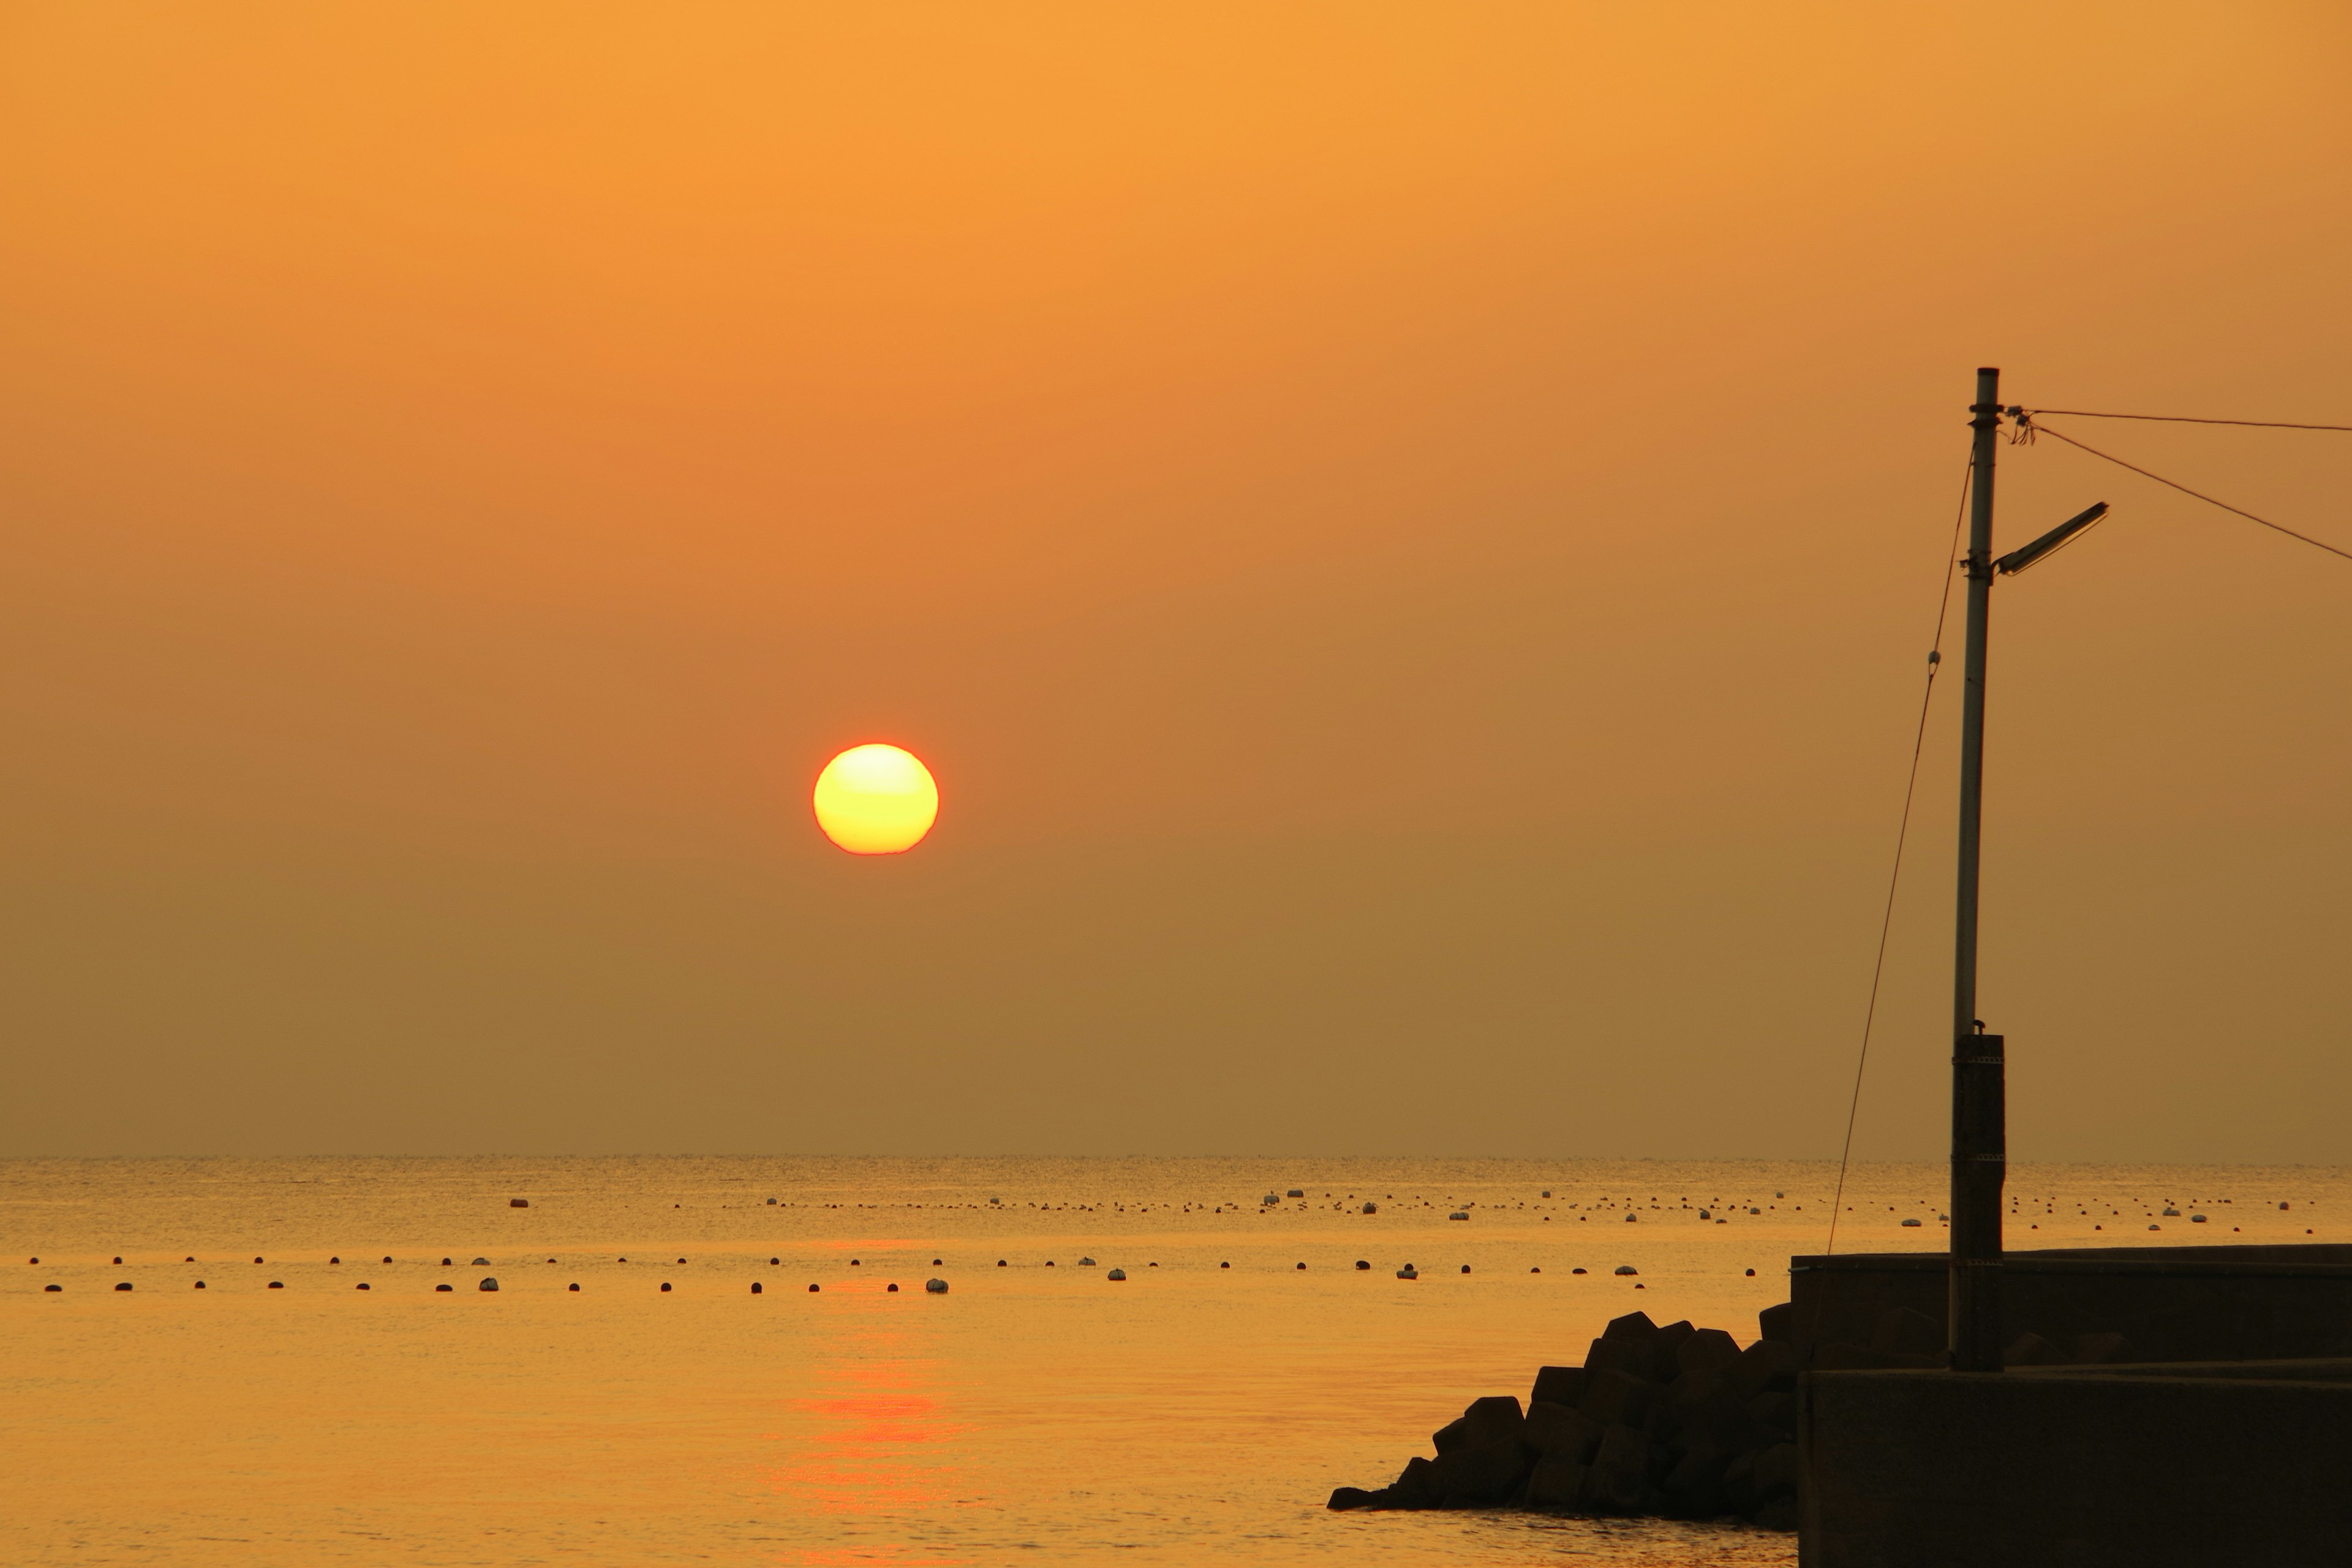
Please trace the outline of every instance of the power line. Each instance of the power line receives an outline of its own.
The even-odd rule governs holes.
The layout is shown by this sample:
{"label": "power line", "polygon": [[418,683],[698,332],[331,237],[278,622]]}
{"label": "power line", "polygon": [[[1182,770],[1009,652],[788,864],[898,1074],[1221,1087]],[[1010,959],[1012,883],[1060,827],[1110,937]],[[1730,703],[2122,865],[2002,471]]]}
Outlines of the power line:
{"label": "power line", "polygon": [[2063,416],[2268,428],[2352,433],[2352,426],[2263,421],[2059,409],[2033,409],[2017,410],[2032,417],[2046,413],[2055,413]]}
{"label": "power line", "polygon": [[2037,422],[2029,413],[2020,422],[2025,432],[2050,435],[2085,452],[2192,497],[2347,560],[2352,560],[2352,552],[2311,537],[2212,497],[2091,447],[2069,436]]}
{"label": "power line", "polygon": [[1950,588],[1973,471],[1973,456],[1966,468],[1943,585],[1915,742],[1869,995],[1832,1209],[1826,1253],[1832,1253],[1858,1111],[1859,1100],[1880,990],[1895,898],[1935,679],[1940,666],[1940,640],[1948,612]]}

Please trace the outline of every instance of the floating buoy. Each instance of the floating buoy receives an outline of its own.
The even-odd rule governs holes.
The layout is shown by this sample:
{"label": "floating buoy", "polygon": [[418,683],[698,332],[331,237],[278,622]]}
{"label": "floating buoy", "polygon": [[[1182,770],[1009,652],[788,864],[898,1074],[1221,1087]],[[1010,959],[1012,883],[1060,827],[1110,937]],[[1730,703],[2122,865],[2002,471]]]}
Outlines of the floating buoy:
{"label": "floating buoy", "polygon": [[672,1289],[671,1283],[665,1281],[660,1284],[659,1289],[661,1292],[670,1292]]}
{"label": "floating buoy", "polygon": [[769,1206],[773,1206],[777,1205],[778,1199],[772,1197],[765,1201]]}
{"label": "floating buoy", "polygon": [[1709,1209],[1702,1208],[1697,1213],[1697,1217],[1701,1223],[1709,1222],[1712,1218]]}
{"label": "floating buoy", "polygon": [[1923,1226],[1923,1221],[1916,1217],[1903,1219],[1900,1223],[1902,1227],[1910,1228],[1917,1228]]}
{"label": "floating buoy", "polygon": [[478,1289],[486,1292],[497,1292],[499,1288],[498,1280],[493,1277],[487,1277],[478,1281]]}
{"label": "floating buoy", "polygon": [[1368,1271],[1371,1267],[1368,1260],[1359,1259],[1355,1261],[1354,1268],[1360,1271]]}
{"label": "floating buoy", "polygon": [[192,1263],[195,1261],[193,1256],[191,1255],[184,1258],[184,1262]]}
{"label": "floating buoy", "polygon": [[1277,1204],[1281,1201],[1279,1195],[1268,1192],[1262,1199],[1262,1205],[1270,1205]]}
{"label": "floating buoy", "polygon": [[528,1208],[530,1204],[528,1199],[518,1197],[509,1199],[509,1207],[514,1208]]}
{"label": "floating buoy", "polygon": [[355,1289],[360,1290],[369,1290],[371,1288],[369,1284],[365,1282],[362,1282],[355,1285]]}
{"label": "floating buoy", "polygon": [[1616,1276],[1624,1277],[1635,1276],[1639,1271],[1632,1265],[1620,1265],[1613,1271]]}
{"label": "floating buoy", "polygon": [[1755,1277],[1755,1269],[1751,1268],[1746,1270],[1746,1277],[1750,1278]]}
{"label": "floating buoy", "polygon": [[1539,1266],[1530,1268],[1530,1274],[1540,1274],[1541,1270]]}
{"label": "floating buoy", "polygon": [[1307,1268],[1307,1265],[1303,1260],[1296,1264],[1297,1270],[1303,1271]]}
{"label": "floating buoy", "polygon": [[37,1266],[40,1260],[37,1256],[28,1259],[30,1265]]}
{"label": "floating buoy", "polygon": [[[386,1255],[380,1260],[385,1264],[391,1264],[394,1260],[391,1256]],[[192,1258],[189,1261],[193,1261]]]}
{"label": "floating buoy", "polygon": [[887,1293],[897,1293],[898,1290],[898,1287],[895,1282],[891,1282],[886,1287]]}
{"label": "floating buoy", "polygon": [[855,1267],[861,1266],[861,1260],[854,1258],[850,1261],[850,1266]]}
{"label": "floating buoy", "polygon": [[2150,1223],[2147,1226],[2147,1230],[2152,1232],[2160,1231],[2161,1227],[2158,1224]]}
{"label": "floating buoy", "polygon": [[330,1265],[340,1265],[340,1256],[331,1257],[330,1261]]}
{"label": "floating buoy", "polygon": [[1471,1272],[1471,1266],[1465,1264],[1460,1267],[1460,1272],[1465,1275]]}
{"label": "floating buoy", "polygon": [[283,1289],[282,1281],[273,1280],[268,1283],[267,1288],[270,1289]]}
{"label": "floating buoy", "polygon": [[2193,1214],[2189,1216],[2191,1224],[2201,1224],[2208,1223],[2208,1216],[2201,1214]]}
{"label": "floating buoy", "polygon": [[935,1257],[932,1260],[932,1266],[938,1267],[942,1265],[942,1259]]}
{"label": "floating buoy", "polygon": [[198,1289],[203,1289],[207,1288],[205,1282],[200,1279],[194,1282],[193,1288]]}
{"label": "floating buoy", "polygon": [[435,1289],[437,1293],[445,1293],[453,1291],[454,1287],[445,1282],[436,1285]]}
{"label": "floating buoy", "polygon": [[1003,1268],[1008,1267],[1007,1259],[1001,1258],[997,1260],[996,1267]]}
{"label": "floating buoy", "polygon": [[1644,1284],[1637,1282],[1634,1288],[1638,1289],[1643,1289],[1646,1288]]}
{"label": "floating buoy", "polygon": [[1417,1279],[1418,1274],[1412,1265],[1409,1264],[1396,1271],[1395,1278],[1407,1280]]}
{"label": "floating buoy", "polygon": [[925,1289],[928,1293],[941,1294],[948,1293],[950,1283],[943,1279],[934,1278],[926,1281]]}
{"label": "floating buoy", "polygon": [[131,1282],[126,1281],[117,1282],[114,1288],[116,1291],[130,1291],[133,1288]]}
{"label": "floating buoy", "polygon": [[254,1264],[258,1265],[262,1264],[264,1260],[263,1257],[256,1256],[253,1260]]}
{"label": "floating buoy", "polygon": [[62,1291],[62,1286],[56,1283],[50,1283],[44,1287],[45,1292],[56,1293]]}
{"label": "floating buoy", "polygon": [[684,1257],[680,1257],[676,1260],[679,1265],[683,1265],[687,1263],[688,1259]]}
{"label": "floating buoy", "polygon": [[[441,1267],[449,1267],[453,1265],[453,1261],[449,1257],[445,1257],[441,1261]],[[255,1261],[259,1262],[258,1258]]]}
{"label": "floating buoy", "polygon": [[1638,1215],[1632,1212],[1628,1212],[1624,1217],[1625,1223],[1636,1223]]}
{"label": "floating buoy", "polygon": [[[1123,1268],[1114,1268],[1108,1272],[1107,1279],[1112,1281],[1123,1281],[1128,1278]],[[1300,1267],[1304,1267],[1303,1263]]]}
{"label": "floating buoy", "polygon": [[474,1267],[486,1267],[489,1266],[489,1260],[482,1257],[477,1257],[469,1266]]}
{"label": "floating buoy", "polygon": [[1588,1273],[1585,1268],[1579,1267],[1571,1269],[1571,1275],[1582,1275]]}
{"label": "floating buoy", "polygon": [[780,1258],[776,1257],[772,1257],[770,1261],[771,1267],[780,1266]]}
{"label": "floating buoy", "polygon": [[581,1288],[577,1282],[573,1282],[568,1285],[568,1290],[572,1292],[578,1292]]}
{"label": "floating buoy", "polygon": [[1093,1267],[1097,1266],[1095,1259],[1089,1256],[1080,1258],[1078,1261],[1078,1267]]}
{"label": "floating buoy", "polygon": [[1229,1261],[1221,1261],[1219,1265],[1221,1269],[1230,1269],[1231,1266]]}
{"label": "floating buoy", "polygon": [[1466,1211],[1456,1210],[1448,1214],[1447,1217],[1448,1221],[1467,1221],[1469,1216]]}
{"label": "floating buoy", "polygon": [[820,1289],[819,1284],[813,1282],[807,1287],[809,1293],[817,1293]]}
{"label": "floating buoy", "polygon": [[1053,1268],[1056,1266],[1055,1260],[1049,1259],[1045,1262],[1045,1267]]}
{"label": "floating buoy", "polygon": [[118,1255],[112,1258],[111,1261],[113,1265],[120,1266],[122,1262],[121,1257]]}
{"label": "floating buoy", "polygon": [[1371,1201],[1367,1201],[1362,1204],[1360,1212],[1365,1215],[1375,1215],[1379,1212],[1377,1205]]}

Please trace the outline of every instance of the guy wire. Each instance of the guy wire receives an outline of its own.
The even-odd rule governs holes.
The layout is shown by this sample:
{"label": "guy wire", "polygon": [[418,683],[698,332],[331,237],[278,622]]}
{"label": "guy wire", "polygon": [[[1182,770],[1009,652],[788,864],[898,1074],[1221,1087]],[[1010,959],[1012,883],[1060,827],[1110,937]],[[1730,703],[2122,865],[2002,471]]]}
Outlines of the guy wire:
{"label": "guy wire", "polygon": [[1900,873],[1935,679],[1940,667],[1940,643],[1948,611],[1950,586],[1958,561],[1958,551],[1973,476],[1973,453],[1966,466],[1937,619],[1890,877],[1843,1147],[1825,1255],[1832,1254],[1857,1119],[1859,1100],[1880,990]]}

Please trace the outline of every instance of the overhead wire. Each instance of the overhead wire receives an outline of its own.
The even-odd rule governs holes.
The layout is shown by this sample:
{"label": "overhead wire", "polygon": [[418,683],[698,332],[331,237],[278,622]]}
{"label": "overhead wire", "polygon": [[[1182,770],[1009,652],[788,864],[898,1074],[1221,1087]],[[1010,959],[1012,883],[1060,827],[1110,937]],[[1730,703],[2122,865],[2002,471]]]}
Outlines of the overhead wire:
{"label": "overhead wire", "polygon": [[2019,411],[2034,417],[2046,413],[2071,416],[2300,430],[2352,433],[2352,426],[2235,419],[2061,409],[2027,408]]}
{"label": "overhead wire", "polygon": [[1942,588],[1906,790],[1869,994],[1844,1137],[1825,1254],[1833,1254],[1843,1189],[1846,1183],[1862,1088],[1882,982],[1893,914],[1924,744],[1924,737],[1935,681],[1940,668],[1940,642],[1948,618],[1952,581],[1958,560],[1958,548],[1974,474],[1973,451],[1964,474]]}
{"label": "overhead wire", "polygon": [[2030,411],[2019,418],[2019,432],[2029,439],[2039,433],[2052,436],[2093,456],[2211,505],[2347,560],[2352,560],[2352,552],[2295,531],[2103,451],[2042,423]]}

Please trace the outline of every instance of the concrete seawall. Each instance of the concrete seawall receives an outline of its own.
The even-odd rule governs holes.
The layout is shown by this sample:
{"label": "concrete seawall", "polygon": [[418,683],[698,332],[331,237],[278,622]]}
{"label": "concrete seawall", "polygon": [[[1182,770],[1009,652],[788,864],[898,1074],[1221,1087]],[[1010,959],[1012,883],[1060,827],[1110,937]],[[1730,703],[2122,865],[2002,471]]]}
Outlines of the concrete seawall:
{"label": "concrete seawall", "polygon": [[2352,1562],[2352,1358],[2051,1368],[1975,1375],[1938,1370],[1830,1371],[1808,1373],[1800,1388],[1801,1562],[1806,1568],[2207,1568],[2241,1563],[2288,1568]]}
{"label": "concrete seawall", "polygon": [[[2002,1266],[2002,1343],[2030,1332],[2061,1344],[2085,1334],[2121,1333],[2125,1362],[2216,1361],[2352,1355],[2352,1246],[2306,1244],[2036,1250],[2008,1253]],[[1946,1315],[1948,1258],[1941,1253],[1799,1256],[1791,1259],[1791,1336],[1806,1366],[1816,1365],[1815,1348],[1824,1344],[1885,1345],[1891,1319],[1906,1313],[1930,1321],[1920,1327],[1938,1348]]]}

